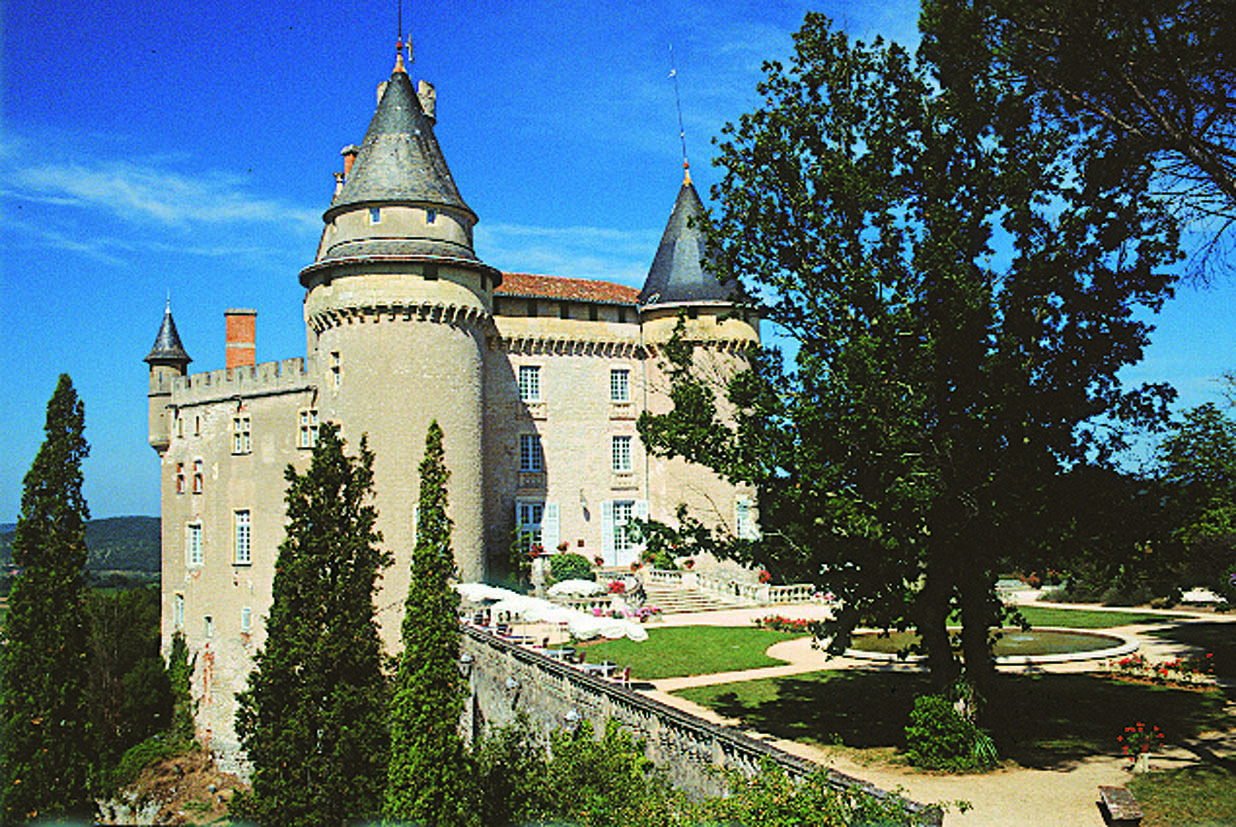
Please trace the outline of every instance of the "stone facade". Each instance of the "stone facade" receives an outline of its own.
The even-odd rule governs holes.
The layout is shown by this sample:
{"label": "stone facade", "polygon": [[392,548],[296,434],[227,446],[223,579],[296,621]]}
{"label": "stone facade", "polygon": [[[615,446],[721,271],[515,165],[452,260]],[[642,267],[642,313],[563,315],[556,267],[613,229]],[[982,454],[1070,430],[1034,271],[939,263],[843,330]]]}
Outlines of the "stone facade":
{"label": "stone facade", "polygon": [[375,500],[381,533],[397,561],[383,577],[378,616],[387,647],[397,646],[414,536],[417,471],[429,422],[435,418],[444,429],[454,547],[462,579],[480,580],[504,563],[516,534],[553,552],[560,546],[622,566],[639,555],[622,528],[628,518],[647,515],[668,521],[682,501],[732,531],[742,531],[738,508],[752,497],[698,467],[646,458],[634,427],[639,412],[669,407],[659,351],[681,316],[703,366],[723,377],[742,367],[745,351],[759,342],[758,323],[735,316],[708,268],[701,268],[699,231],[682,217],[700,203],[687,177],[648,278],[656,294],[606,282],[499,272],[481,261],[471,247],[475,216],[463,202],[433,136],[433,119],[398,62],[361,146],[348,147],[315,261],[299,274],[305,290],[306,357],[253,365],[253,311],[229,311],[227,368],[192,375],[169,309],[150,355],[149,437],[162,465],[163,641],[182,630],[197,661],[195,680],[200,734],[223,755],[235,755],[234,696],[245,684],[269,608],[277,547],[283,538],[285,467],[306,468],[320,422],[337,422],[350,446],[366,435],[375,454]]}

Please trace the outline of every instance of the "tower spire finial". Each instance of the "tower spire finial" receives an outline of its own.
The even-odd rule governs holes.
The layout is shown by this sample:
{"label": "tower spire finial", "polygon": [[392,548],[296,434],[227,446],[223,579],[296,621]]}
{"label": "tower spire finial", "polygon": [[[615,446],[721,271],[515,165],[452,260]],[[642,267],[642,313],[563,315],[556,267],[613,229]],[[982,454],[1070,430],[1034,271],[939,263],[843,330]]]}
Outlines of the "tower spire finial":
{"label": "tower spire finial", "polygon": [[684,174],[684,184],[690,184],[691,182],[687,152],[685,142],[685,130],[683,124],[682,112],[678,84],[676,67],[673,55],[672,42],[669,49],[671,68],[669,76],[674,82],[675,97],[680,135]]}
{"label": "tower spire finial", "polygon": [[395,66],[393,71],[406,71],[404,67],[403,58],[404,41],[402,31],[402,0],[397,0],[397,40],[396,59]]}

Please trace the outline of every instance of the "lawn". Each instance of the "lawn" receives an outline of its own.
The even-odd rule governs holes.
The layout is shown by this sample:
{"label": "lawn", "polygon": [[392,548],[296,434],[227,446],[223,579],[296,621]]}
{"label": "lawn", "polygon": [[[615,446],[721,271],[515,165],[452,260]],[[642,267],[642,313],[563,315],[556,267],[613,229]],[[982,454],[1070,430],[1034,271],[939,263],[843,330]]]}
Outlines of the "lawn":
{"label": "lawn", "polygon": [[[997,692],[989,707],[991,730],[1002,756],[1026,767],[1061,769],[1090,754],[1116,754],[1116,736],[1129,724],[1142,721],[1160,726],[1169,741],[1190,737],[1204,730],[1236,728],[1236,717],[1223,711],[1225,696],[1218,690],[1204,693],[1117,682],[1086,674],[998,675]],[[837,744],[883,752],[904,747],[904,727],[915,696],[929,690],[926,675],[845,670],[686,689],[677,694],[728,717],[740,719],[753,728],[785,738],[821,745]]]}
{"label": "lawn", "polygon": [[579,648],[589,662],[613,661],[622,666],[631,666],[633,678],[647,680],[731,671],[782,665],[786,662],[766,656],[765,650],[775,643],[791,639],[792,635],[775,631],[745,627],[686,626],[649,629],[649,640],[642,642],[621,639],[584,645]]}
{"label": "lawn", "polygon": [[1204,765],[1171,771],[1157,771],[1134,778],[1128,785],[1144,812],[1143,827],[1172,827],[1183,824],[1213,826],[1236,824],[1236,771],[1230,759],[1224,763]]}
{"label": "lawn", "polygon": [[1066,609],[1028,605],[1019,606],[1022,616],[1033,626],[1037,626],[1081,629],[1106,628],[1141,623],[1163,622],[1186,616],[1174,615],[1148,614],[1124,611],[1098,611],[1082,609]]}

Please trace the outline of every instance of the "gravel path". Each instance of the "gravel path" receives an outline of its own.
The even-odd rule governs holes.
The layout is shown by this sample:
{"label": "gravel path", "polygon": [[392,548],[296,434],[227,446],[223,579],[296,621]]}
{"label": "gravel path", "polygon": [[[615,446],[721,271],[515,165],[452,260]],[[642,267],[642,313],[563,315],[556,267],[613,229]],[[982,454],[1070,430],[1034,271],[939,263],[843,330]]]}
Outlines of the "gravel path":
{"label": "gravel path", "polygon": [[[1048,825],[1096,827],[1104,823],[1097,802],[1098,785],[1123,785],[1130,779],[1128,762],[1113,755],[1088,757],[1063,770],[1041,770],[1013,767],[982,775],[951,775],[927,773],[891,764],[866,764],[855,761],[853,752],[843,749],[836,750],[779,739],[746,729],[747,733],[789,752],[822,763],[886,789],[902,788],[911,799],[928,802],[968,801],[972,808],[963,813],[951,805],[944,823],[966,827],[1005,827],[1009,825]],[[767,650],[768,656],[786,661],[786,665],[731,672],[658,680],[647,693],[665,703],[716,723],[732,726],[741,724],[672,693],[684,688],[799,674],[825,669],[858,668],[897,671],[917,670],[913,664],[894,663],[880,664],[843,657],[829,657],[811,645],[809,637],[778,642]],[[754,619],[772,614],[818,619],[827,616],[827,608],[816,604],[771,608],[742,609],[668,616],[657,624],[668,626],[701,625],[748,626]],[[1103,630],[1136,640],[1149,659],[1162,660],[1190,652],[1188,647],[1146,634],[1162,624],[1148,623]],[[1002,671],[1085,672],[1099,668],[1097,660],[1029,666],[1001,666]],[[1212,753],[1236,754],[1236,733],[1216,733],[1198,740]],[[1200,761],[1195,754],[1177,747],[1153,758],[1156,766],[1182,766]],[[1197,620],[1236,622],[1236,617],[1199,613]],[[1100,608],[1088,606],[1072,606],[1068,608]]]}

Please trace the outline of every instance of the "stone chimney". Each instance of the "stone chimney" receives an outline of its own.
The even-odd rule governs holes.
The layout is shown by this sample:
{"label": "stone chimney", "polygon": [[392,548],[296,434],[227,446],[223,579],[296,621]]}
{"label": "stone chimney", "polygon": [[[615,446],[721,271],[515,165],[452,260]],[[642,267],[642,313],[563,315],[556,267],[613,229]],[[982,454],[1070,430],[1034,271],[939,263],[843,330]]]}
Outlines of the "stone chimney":
{"label": "stone chimney", "polygon": [[255,366],[255,326],[257,311],[252,309],[230,308],[225,311],[226,339],[226,366],[229,370],[236,367]]}
{"label": "stone chimney", "polygon": [[418,81],[417,94],[422,110],[428,118],[432,125],[436,125],[436,90],[432,84],[422,79]]}

